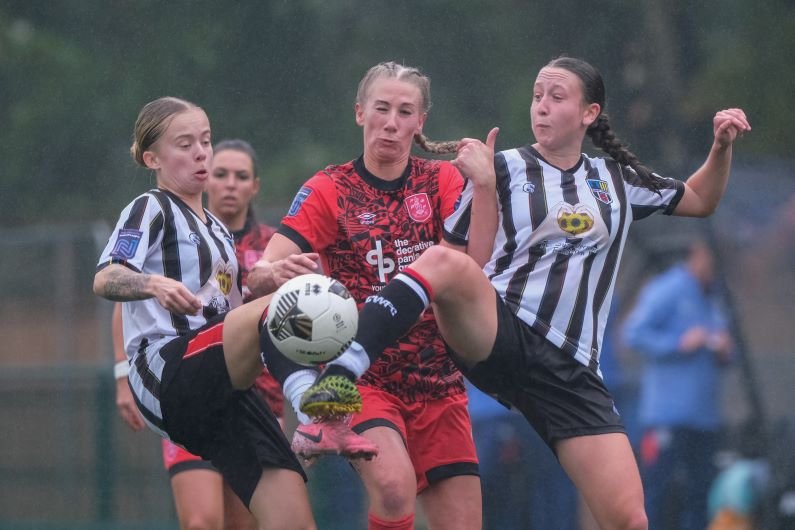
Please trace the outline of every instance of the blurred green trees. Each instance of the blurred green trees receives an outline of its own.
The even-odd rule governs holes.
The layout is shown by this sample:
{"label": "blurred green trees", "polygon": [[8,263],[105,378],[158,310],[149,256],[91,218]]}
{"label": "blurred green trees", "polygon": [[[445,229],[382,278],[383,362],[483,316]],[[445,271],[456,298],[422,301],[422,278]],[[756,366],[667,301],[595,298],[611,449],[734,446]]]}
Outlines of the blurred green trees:
{"label": "blurred green trees", "polygon": [[691,168],[690,157],[702,157],[709,145],[713,112],[730,104],[746,108],[756,130],[741,147],[744,155],[789,156],[790,95],[795,93],[795,70],[788,67],[795,44],[795,4],[787,0],[752,3],[739,0],[693,2],[653,0],[560,0],[546,4],[521,0],[373,0],[167,1],[145,0],[5,0],[0,9],[0,225],[6,226],[47,221],[63,222],[101,218],[111,221],[132,196],[152,185],[152,176],[134,167],[128,155],[133,123],[142,104],[161,95],[178,95],[202,105],[210,115],[215,139],[233,136],[248,138],[260,152],[265,183],[260,205],[283,207],[303,180],[327,163],[347,161],[361,152],[360,133],[353,120],[352,107],[357,83],[368,66],[387,59],[420,67],[433,78],[433,108],[425,130],[430,137],[441,139],[484,135],[493,124],[502,127],[498,148],[529,141],[529,90],[538,68],[557,54],[579,55],[599,67],[607,81],[608,107],[618,133],[645,162],[663,172]]}

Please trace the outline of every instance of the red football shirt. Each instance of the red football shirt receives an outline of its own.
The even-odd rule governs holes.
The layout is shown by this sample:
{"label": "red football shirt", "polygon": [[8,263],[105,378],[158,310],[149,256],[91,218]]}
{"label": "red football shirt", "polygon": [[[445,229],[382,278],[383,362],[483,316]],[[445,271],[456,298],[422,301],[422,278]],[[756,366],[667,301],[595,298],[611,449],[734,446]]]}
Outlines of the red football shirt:
{"label": "red football shirt", "polygon": [[[278,231],[292,240],[305,252],[319,252],[325,272],[342,282],[361,305],[368,296],[381,290],[391,278],[417,258],[423,250],[441,241],[443,236],[443,221],[454,209],[463,185],[461,174],[448,162],[410,157],[406,170],[399,180],[385,181],[366,171],[361,158],[342,165],[330,166],[314,175],[299,191]],[[429,309],[417,324],[393,347],[388,348],[358,382],[364,385],[379,388],[398,396],[405,402],[423,401],[464,392],[463,378],[446,352],[432,313]]]}

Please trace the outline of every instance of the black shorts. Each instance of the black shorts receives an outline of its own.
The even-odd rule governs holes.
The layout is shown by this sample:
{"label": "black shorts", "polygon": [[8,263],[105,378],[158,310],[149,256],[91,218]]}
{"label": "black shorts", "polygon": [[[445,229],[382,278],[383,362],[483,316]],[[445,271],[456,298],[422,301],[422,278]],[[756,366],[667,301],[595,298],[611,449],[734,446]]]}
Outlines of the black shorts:
{"label": "black shorts", "polygon": [[[620,432],[626,432],[614,404],[613,399],[602,380],[597,374],[551,343],[513,313],[498,294],[497,299],[498,330],[494,346],[488,358],[467,370],[461,361],[457,363],[462,372],[476,387],[500,400],[516,407],[553,451],[557,441],[578,436]],[[448,348],[454,359],[456,354]]]}
{"label": "black shorts", "polygon": [[253,387],[243,391],[235,390],[232,386],[225,362],[221,340],[224,314],[211,320],[204,326],[172,341],[161,349],[161,354],[166,361],[162,379],[160,401],[165,429],[170,438],[192,453],[212,462],[233,490],[247,506],[265,468],[283,468],[297,471],[306,481],[306,476],[281,429],[277,419],[258,392]]}

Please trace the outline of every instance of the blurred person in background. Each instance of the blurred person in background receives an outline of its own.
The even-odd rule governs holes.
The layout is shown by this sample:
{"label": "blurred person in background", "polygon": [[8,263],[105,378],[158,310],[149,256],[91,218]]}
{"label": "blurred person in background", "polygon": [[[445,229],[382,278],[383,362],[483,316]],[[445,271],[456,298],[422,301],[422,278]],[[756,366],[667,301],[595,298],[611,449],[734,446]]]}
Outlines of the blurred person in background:
{"label": "blurred person in background", "polygon": [[[494,227],[485,266],[471,256],[439,245],[431,246],[361,307],[356,338],[343,354],[326,365],[316,383],[301,396],[301,411],[322,418],[357,402],[355,380],[431,306],[451,355],[473,385],[517,407],[556,455],[602,529],[647,529],[642,485],[637,464],[619,414],[599,371],[599,355],[619,264],[631,223],[657,212],[683,216],[706,217],[715,211],[729,182],[733,143],[751,128],[741,108],[719,110],[712,119],[712,143],[704,164],[684,181],[653,174],[616,138],[605,110],[605,89],[599,70],[579,59],[559,56],[540,69],[533,85],[530,114],[535,143],[494,154],[494,141],[469,141],[459,149],[455,162],[468,179],[458,208],[445,221],[445,240],[464,245],[474,232]],[[582,153],[586,135],[609,156],[599,159]]]}
{"label": "blurred person in background", "polygon": [[[257,155],[252,146],[244,140],[232,139],[216,143],[206,193],[207,208],[230,230],[235,242],[235,250],[241,273],[244,302],[253,298],[246,284],[248,270],[259,259],[276,229],[257,220],[252,204],[260,189]],[[164,465],[169,474],[178,518],[182,529],[257,529],[255,518],[233,492],[212,464],[168,440],[161,439]],[[115,359],[118,364],[116,402],[121,418],[135,431],[141,430],[145,425],[135,404],[126,377],[125,367],[129,367],[123,347],[121,312],[121,303],[115,303],[113,317],[113,336]],[[277,381],[264,369],[255,384],[283,426],[283,395]]]}
{"label": "blurred person in background", "polygon": [[720,402],[720,384],[722,371],[733,359],[733,343],[724,312],[714,284],[714,254],[703,240],[690,243],[686,259],[650,280],[640,292],[623,325],[623,337],[626,344],[643,357],[638,414],[643,434],[640,444],[640,466],[646,492],[646,508],[651,528],[663,530],[704,530],[708,521],[707,499],[709,487],[717,472],[714,457],[719,447],[722,418]]}
{"label": "blurred person in background", "polygon": [[[141,418],[153,431],[211,462],[261,527],[316,529],[307,493],[305,473],[290,448],[277,417],[253,385],[263,371],[259,347],[259,335],[270,296],[242,304],[241,275],[231,232],[215,215],[202,206],[202,197],[210,179],[219,178],[212,175],[213,150],[209,120],[204,110],[189,101],[166,96],[145,104],[136,119],[131,155],[138,164],[153,171],[158,187],[139,195],[125,207],[99,259],[93,287],[95,294],[122,303],[123,347],[129,361],[128,383]],[[222,515],[220,493],[213,499]],[[226,206],[234,202],[226,192]]]}
{"label": "blurred person in background", "polygon": [[578,524],[578,496],[574,486],[558,464],[555,456],[519,412],[485,394],[467,381],[467,391],[473,427],[473,435],[479,458],[483,495],[484,530],[574,530]]}
{"label": "blurred person in background", "polygon": [[[269,293],[297,275],[319,271],[316,261],[321,260],[324,272],[342,282],[361,305],[426,248],[441,243],[443,218],[452,213],[464,182],[460,172],[449,162],[411,156],[413,142],[432,152],[455,152],[458,144],[427,143],[422,132],[431,104],[430,79],[416,68],[385,61],[370,68],[359,83],[354,106],[356,124],[362,128],[364,150],[359,158],[321,170],[303,185],[261,260],[250,273],[249,284],[254,293]],[[305,456],[340,451],[344,454],[354,432],[379,448],[378,456],[370,461],[358,459],[353,464],[365,486],[369,499],[368,528],[373,529],[414,529],[417,499],[431,529],[481,529],[481,493],[476,450],[473,442],[463,377],[447,354],[431,311],[421,322],[387,350],[386,355],[367,372],[359,384],[363,398],[345,413],[353,413],[349,428],[331,420],[299,425],[293,438],[293,448]],[[285,394],[297,409],[301,395],[316,379],[318,371],[290,362],[268,341],[261,346],[269,369],[283,384]]]}

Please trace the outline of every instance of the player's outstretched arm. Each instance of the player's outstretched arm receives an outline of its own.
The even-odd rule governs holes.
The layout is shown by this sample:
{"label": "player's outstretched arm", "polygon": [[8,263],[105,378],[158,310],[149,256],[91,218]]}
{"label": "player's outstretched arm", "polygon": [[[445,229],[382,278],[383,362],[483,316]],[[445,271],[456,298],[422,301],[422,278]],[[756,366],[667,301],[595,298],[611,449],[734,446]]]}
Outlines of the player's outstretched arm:
{"label": "player's outstretched arm", "polygon": [[731,164],[733,143],[746,132],[750,131],[751,127],[743,110],[738,108],[732,108],[719,111],[713,119],[714,141],[708,156],[703,165],[692,175],[686,181],[684,194],[673,214],[682,216],[705,217],[713,213],[717,207],[725,191],[728,181]]}

